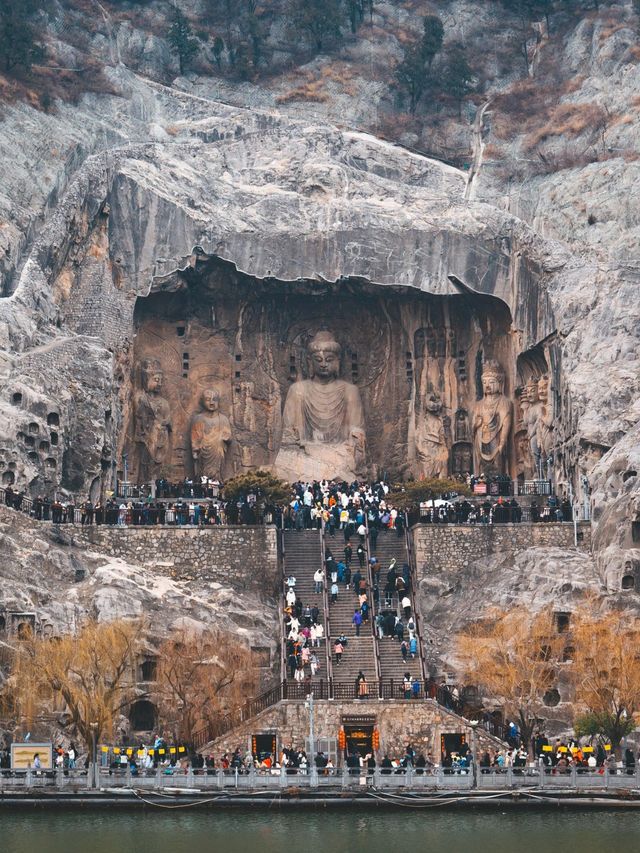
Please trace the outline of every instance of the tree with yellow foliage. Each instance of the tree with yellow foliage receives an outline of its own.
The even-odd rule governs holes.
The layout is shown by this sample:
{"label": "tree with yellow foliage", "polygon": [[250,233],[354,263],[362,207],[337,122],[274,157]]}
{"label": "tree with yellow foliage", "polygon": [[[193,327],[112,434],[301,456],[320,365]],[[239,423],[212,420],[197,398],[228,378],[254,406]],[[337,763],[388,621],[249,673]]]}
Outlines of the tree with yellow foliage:
{"label": "tree with yellow foliage", "polygon": [[574,722],[577,734],[604,736],[616,750],[623,737],[631,732],[638,723],[637,717],[640,712],[640,620],[628,612],[616,611],[596,616],[594,607],[584,606],[574,618],[571,635],[573,665],[572,670],[577,713]]}
{"label": "tree with yellow foliage", "polygon": [[503,710],[505,717],[518,722],[524,744],[529,744],[537,721],[544,713],[543,696],[556,685],[557,663],[564,648],[566,637],[558,633],[551,609],[546,609],[533,616],[519,609],[504,613],[492,611],[483,619],[467,627],[458,637],[457,650],[464,673],[465,683],[478,686],[482,694],[489,697]]}
{"label": "tree with yellow foliage", "polygon": [[211,630],[199,632],[181,628],[162,644],[159,653],[157,681],[161,721],[172,728],[174,739],[192,744],[194,732],[239,707],[245,699],[255,694],[258,681],[258,675],[251,653],[239,637]]}
{"label": "tree with yellow foliage", "polygon": [[114,719],[129,704],[137,656],[142,633],[141,622],[117,620],[109,623],[87,622],[77,634],[50,638],[32,636],[16,643],[11,674],[5,686],[16,716],[29,728],[38,714],[55,710],[69,715],[69,723],[90,749],[94,735],[97,740],[112,735]]}

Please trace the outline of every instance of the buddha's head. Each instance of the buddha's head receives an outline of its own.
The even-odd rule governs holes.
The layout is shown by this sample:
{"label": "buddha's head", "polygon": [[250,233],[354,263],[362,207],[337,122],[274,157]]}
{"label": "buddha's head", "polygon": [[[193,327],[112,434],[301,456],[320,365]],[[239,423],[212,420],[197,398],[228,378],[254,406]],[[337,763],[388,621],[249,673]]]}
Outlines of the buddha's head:
{"label": "buddha's head", "polygon": [[220,397],[219,393],[216,389],[208,388],[203,391],[201,397],[201,404],[204,411],[217,412],[219,409]]}
{"label": "buddha's head", "polygon": [[549,381],[547,376],[543,376],[538,380],[537,387],[537,392],[539,399],[542,403],[547,403],[548,399]]}
{"label": "buddha's head", "polygon": [[495,396],[501,394],[503,390],[505,377],[503,368],[497,361],[489,360],[484,363],[482,373],[482,383],[484,396]]}
{"label": "buddha's head", "polygon": [[525,392],[529,403],[533,404],[539,401],[538,386],[538,379],[534,377],[525,387]]}
{"label": "buddha's head", "polygon": [[442,408],[442,401],[439,395],[435,391],[428,394],[425,402],[425,406],[426,410],[432,414],[437,414],[441,412]]}
{"label": "buddha's head", "polygon": [[145,390],[149,393],[155,393],[159,392],[162,386],[163,378],[163,374],[159,360],[150,358],[143,361],[141,367],[142,384]]}
{"label": "buddha's head", "polygon": [[310,341],[308,347],[312,372],[314,377],[326,382],[339,376],[341,347],[329,331],[318,331]]}

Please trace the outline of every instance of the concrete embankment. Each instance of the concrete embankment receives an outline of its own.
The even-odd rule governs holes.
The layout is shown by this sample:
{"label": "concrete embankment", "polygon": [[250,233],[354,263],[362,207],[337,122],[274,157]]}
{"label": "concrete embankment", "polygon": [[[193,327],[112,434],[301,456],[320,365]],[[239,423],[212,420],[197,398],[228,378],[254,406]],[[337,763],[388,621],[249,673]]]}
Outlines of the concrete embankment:
{"label": "concrete embankment", "polygon": [[401,808],[430,809],[520,809],[531,810],[564,808],[569,809],[640,809],[640,791],[594,792],[524,790],[481,792],[475,791],[419,792],[389,792],[371,788],[360,792],[340,791],[306,792],[295,789],[246,793],[242,792],[206,792],[166,789],[161,792],[124,789],[117,791],[48,792],[42,791],[7,792],[0,794],[0,810],[37,809],[76,809],[83,810],[120,809],[129,810],[162,808],[171,810],[198,809],[258,808],[271,809],[397,809]]}

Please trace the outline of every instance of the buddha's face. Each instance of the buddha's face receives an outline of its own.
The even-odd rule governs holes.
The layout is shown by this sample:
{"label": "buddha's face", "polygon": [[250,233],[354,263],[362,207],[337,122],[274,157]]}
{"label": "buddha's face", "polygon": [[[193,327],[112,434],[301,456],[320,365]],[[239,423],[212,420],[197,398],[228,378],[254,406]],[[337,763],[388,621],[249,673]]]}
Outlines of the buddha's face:
{"label": "buddha's face", "polygon": [[439,397],[435,395],[430,395],[426,401],[426,407],[427,411],[433,414],[436,414],[440,412],[442,408],[442,403]]}
{"label": "buddha's face", "polygon": [[153,393],[160,390],[162,386],[163,378],[163,373],[160,371],[153,371],[146,375],[145,387],[148,392]]}
{"label": "buddha's face", "polygon": [[538,386],[537,382],[531,382],[525,387],[528,402],[532,404],[537,402],[539,399],[538,390]]}
{"label": "buddha's face", "polygon": [[311,358],[314,376],[326,380],[337,377],[339,373],[339,354],[331,350],[315,350],[311,352]]}
{"label": "buddha's face", "polygon": [[209,390],[203,391],[202,400],[202,405],[205,410],[213,412],[217,412],[219,408],[219,395],[215,391]]}
{"label": "buddha's face", "polygon": [[537,384],[537,390],[538,396],[541,402],[546,403],[548,399],[548,380],[545,378],[541,378]]}
{"label": "buddha's face", "polygon": [[491,396],[499,394],[501,390],[500,380],[494,375],[488,374],[483,376],[482,379],[483,391],[485,396]]}

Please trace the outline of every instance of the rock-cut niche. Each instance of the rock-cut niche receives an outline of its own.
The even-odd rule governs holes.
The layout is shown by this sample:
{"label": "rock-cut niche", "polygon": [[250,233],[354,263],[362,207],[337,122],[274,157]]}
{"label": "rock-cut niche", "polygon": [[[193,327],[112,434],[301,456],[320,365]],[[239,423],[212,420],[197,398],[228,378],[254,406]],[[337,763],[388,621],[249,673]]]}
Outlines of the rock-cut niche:
{"label": "rock-cut niche", "polygon": [[270,466],[286,478],[385,474],[392,477],[433,476],[479,471],[515,476],[523,466],[518,442],[527,444],[528,434],[516,412],[517,360],[509,310],[498,298],[469,293],[438,297],[408,288],[374,285],[362,280],[342,279],[337,282],[259,280],[238,272],[232,264],[208,257],[187,270],[154,283],[151,294],[137,301],[135,313],[136,336],[129,380],[124,448],[130,463],[130,478],[144,483],[161,477],[173,481],[195,476],[225,478],[255,466]]}

